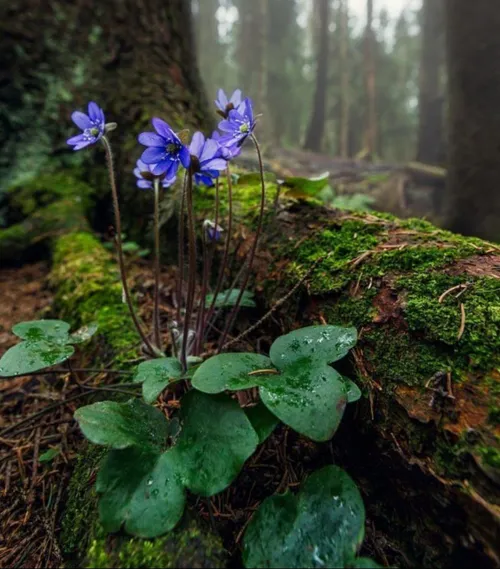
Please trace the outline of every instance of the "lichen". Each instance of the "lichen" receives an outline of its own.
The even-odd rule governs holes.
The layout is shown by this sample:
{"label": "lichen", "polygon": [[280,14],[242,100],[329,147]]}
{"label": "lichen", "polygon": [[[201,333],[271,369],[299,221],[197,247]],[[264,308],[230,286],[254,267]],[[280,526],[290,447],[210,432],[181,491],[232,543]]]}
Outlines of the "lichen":
{"label": "lichen", "polygon": [[105,347],[99,357],[112,359],[115,367],[137,358],[138,339],[126,306],[122,301],[122,290],[116,265],[109,254],[95,237],[87,233],[75,233],[61,237],[56,243],[53,259],[54,264],[50,277],[50,282],[56,291],[54,302],[54,307],[60,317],[71,322],[74,327],[96,322],[99,327],[97,337],[106,340],[101,344]]}
{"label": "lichen", "polygon": [[101,535],[92,540],[87,555],[85,566],[89,568],[108,569],[121,568],[125,569],[146,568],[183,568],[226,567],[227,555],[219,538],[205,528],[201,529],[198,523],[192,521],[163,537],[152,540],[148,540],[117,538],[111,538]]}

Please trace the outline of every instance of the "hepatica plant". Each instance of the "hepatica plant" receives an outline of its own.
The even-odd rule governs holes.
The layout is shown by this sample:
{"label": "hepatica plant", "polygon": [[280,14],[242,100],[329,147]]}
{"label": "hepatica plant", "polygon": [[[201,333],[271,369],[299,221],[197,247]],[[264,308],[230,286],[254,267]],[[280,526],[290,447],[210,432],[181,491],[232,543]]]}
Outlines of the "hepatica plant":
{"label": "hepatica plant", "polygon": [[[188,493],[211,498],[229,487],[252,455],[280,423],[317,443],[329,441],[337,430],[347,404],[357,401],[362,394],[354,383],[340,374],[330,365],[345,357],[357,341],[356,329],[325,325],[298,329],[276,339],[268,354],[226,352],[228,336],[242,307],[256,307],[252,294],[247,290],[263,224],[266,192],[261,153],[255,134],[257,123],[251,100],[237,91],[230,97],[220,90],[215,104],[222,121],[210,138],[196,131],[189,142],[187,131],[176,132],[161,118],[152,118],[152,129],[137,136],[143,150],[134,170],[138,189],[152,193],[154,228],[154,306],[152,322],[146,327],[135,311],[127,281],[118,192],[109,133],[118,125],[106,122],[103,110],[91,101],[87,113],[73,112],[72,119],[81,132],[67,141],[75,151],[101,144],[107,157],[115,217],[115,242],[124,300],[143,347],[144,360],[135,370],[134,381],[142,390],[142,399],[101,401],[78,409],[75,416],[86,439],[108,449],[96,480],[101,524],[107,532],[125,531],[141,538],[151,538],[170,532],[182,519]],[[375,567],[371,561],[356,557],[364,532],[364,507],[355,483],[338,467],[330,466],[310,475],[297,494],[288,493],[267,498],[249,523],[244,537],[243,558],[246,567]],[[75,344],[90,339],[96,328],[91,325],[70,335],[69,324],[54,319],[19,324],[12,330],[22,341],[0,358],[0,377],[11,377],[31,373],[63,362],[72,356]],[[248,141],[253,143],[260,166],[261,196],[251,248],[236,280],[227,288],[233,229],[233,207],[231,163]],[[181,181],[175,320],[168,324],[169,340],[162,334],[160,307],[160,200],[163,192],[173,192],[178,177]],[[214,218],[198,222],[193,205],[194,193],[199,185],[213,187]],[[168,418],[156,405],[157,399],[170,388],[181,394],[179,410]],[[220,176],[226,177],[228,216],[222,216]],[[252,390],[252,404],[245,406],[240,392]],[[197,254],[201,242],[201,259]]]}

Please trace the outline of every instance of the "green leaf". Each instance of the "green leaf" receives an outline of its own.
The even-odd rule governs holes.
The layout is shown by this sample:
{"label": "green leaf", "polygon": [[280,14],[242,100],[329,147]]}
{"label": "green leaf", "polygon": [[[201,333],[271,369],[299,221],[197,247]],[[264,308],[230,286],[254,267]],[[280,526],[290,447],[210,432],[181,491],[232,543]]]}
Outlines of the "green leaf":
{"label": "green leaf", "polygon": [[347,394],[347,403],[353,403],[357,401],[362,397],[362,393],[359,387],[353,381],[346,377],[342,377],[345,383]]}
{"label": "green leaf", "polygon": [[314,197],[329,184],[329,179],[330,173],[326,172],[318,176],[310,178],[300,177],[286,177],[282,185],[288,188],[287,194],[296,197],[309,196]]}
{"label": "green leaf", "polygon": [[82,327],[72,334],[70,335],[69,339],[69,343],[77,344],[85,342],[91,339],[98,329],[98,324],[94,322],[88,325]]}
{"label": "green leaf", "polygon": [[235,401],[224,395],[209,396],[193,390],[183,397],[180,416],[183,426],[176,445],[172,450],[177,456],[183,470],[184,483],[192,492],[205,496],[211,496],[220,492],[229,486],[239,473],[244,463],[255,451],[259,442],[258,436],[244,412]]}
{"label": "green leaf", "polygon": [[[237,183],[239,185],[261,185],[261,176],[259,172],[252,172],[250,173],[240,174],[242,175],[238,176]],[[276,181],[276,175],[271,172],[264,172],[264,179],[266,182],[275,183]]]}
{"label": "green leaf", "polygon": [[357,342],[357,333],[355,328],[348,328],[329,325],[325,326],[314,326],[302,328],[280,337],[272,345],[270,351],[270,357],[273,363],[278,369],[282,370],[303,358],[311,358],[312,361],[326,364],[334,362],[344,357]]}
{"label": "green leaf", "polygon": [[161,448],[165,445],[168,434],[168,422],[161,411],[136,399],[133,399],[125,403],[110,401],[100,402],[80,408],[76,411],[74,416],[86,438],[95,444],[109,446],[115,449],[124,449],[132,446],[136,446],[145,449]]}
{"label": "green leaf", "polygon": [[69,333],[70,325],[64,321],[58,320],[40,320],[18,323],[12,328],[12,332],[21,339],[33,342],[44,341],[59,344],[66,344],[69,340]]}
{"label": "green leaf", "polygon": [[39,462],[42,463],[49,462],[53,460],[54,458],[60,454],[60,449],[53,449],[51,448],[39,456]]}
{"label": "green leaf", "polygon": [[198,367],[193,375],[192,384],[196,389],[205,393],[213,394],[220,393],[226,390],[234,391],[251,388],[256,386],[260,383],[258,375],[248,375],[252,372],[265,369],[274,368],[269,358],[262,355],[251,353],[225,353],[211,357]]}
{"label": "green leaf", "polygon": [[103,461],[97,478],[96,489],[101,495],[99,502],[99,512],[101,522],[106,532],[117,532],[124,523],[126,532],[145,538],[153,538],[173,529],[182,516],[185,504],[185,493],[175,456],[169,451],[161,454],[135,447],[122,450],[111,450]]}
{"label": "green leaf", "polygon": [[319,363],[308,358],[304,358],[288,366],[280,376],[268,378],[266,386],[261,385],[260,390],[261,400],[273,414],[296,431],[318,442],[329,440],[337,429],[343,415],[347,401],[346,387],[342,377],[334,369],[323,363]]}
{"label": "green leaf", "polygon": [[142,390],[144,399],[146,403],[153,403],[159,395],[169,384],[178,379],[183,375],[181,363],[174,358],[163,358],[146,361],[142,363],[138,366],[136,375],[132,381],[144,384]]}
{"label": "green leaf", "polygon": [[[240,289],[233,289],[221,292],[217,296],[214,307],[217,308],[235,306],[240,293]],[[245,291],[242,296],[240,303],[240,306],[245,307],[255,307],[256,305],[253,299],[254,294],[249,291]],[[214,298],[214,294],[208,294],[206,297],[206,305],[210,306]]]}
{"label": "green leaf", "polygon": [[12,347],[4,354],[0,360],[0,377],[14,377],[19,375],[28,374],[62,363],[71,357],[74,352],[74,347],[67,345],[61,345],[44,341],[24,341]]}
{"label": "green leaf", "polygon": [[356,558],[351,566],[354,569],[378,569],[383,567],[371,559],[370,558],[362,557],[358,557],[360,558]]}
{"label": "green leaf", "polygon": [[333,568],[345,567],[352,563],[356,552],[362,542],[364,535],[365,513],[361,496],[354,482],[344,471],[335,466],[328,466],[310,475],[297,497],[290,494],[273,496],[265,500],[248,525],[244,540],[243,562],[246,568],[312,568],[316,567]]}
{"label": "green leaf", "polygon": [[246,414],[250,421],[259,438],[259,444],[262,444],[272,433],[279,423],[279,419],[274,415],[261,403],[260,403],[255,406],[245,409]]}

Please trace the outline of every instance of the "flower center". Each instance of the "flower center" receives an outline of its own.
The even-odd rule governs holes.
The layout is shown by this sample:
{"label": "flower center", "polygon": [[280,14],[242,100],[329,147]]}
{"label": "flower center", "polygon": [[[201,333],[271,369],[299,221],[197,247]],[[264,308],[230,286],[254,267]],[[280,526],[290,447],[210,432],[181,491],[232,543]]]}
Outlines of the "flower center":
{"label": "flower center", "polygon": [[179,151],[179,145],[175,143],[171,143],[166,146],[166,152],[169,154],[173,154]]}
{"label": "flower center", "polygon": [[240,133],[245,134],[249,132],[249,125],[246,123],[245,123],[240,126]]}

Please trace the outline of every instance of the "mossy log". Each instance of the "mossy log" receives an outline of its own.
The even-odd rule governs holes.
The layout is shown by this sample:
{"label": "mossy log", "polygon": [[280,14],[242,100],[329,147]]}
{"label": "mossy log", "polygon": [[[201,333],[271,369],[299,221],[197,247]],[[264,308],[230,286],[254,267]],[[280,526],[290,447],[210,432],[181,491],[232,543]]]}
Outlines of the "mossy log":
{"label": "mossy log", "polygon": [[[340,461],[357,480],[364,491],[370,522],[378,535],[382,561],[385,555],[403,566],[446,567],[497,567],[500,561],[500,246],[443,231],[422,220],[401,220],[385,215],[342,213],[304,204],[282,210],[268,225],[257,282],[264,282],[263,295],[269,305],[282,296],[300,279],[305,277],[303,291],[281,312],[280,333],[311,323],[356,325],[360,338],[347,369],[366,394],[354,413],[348,414],[333,442]],[[275,265],[270,275],[269,264]]]}

